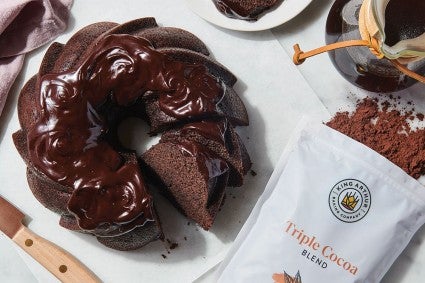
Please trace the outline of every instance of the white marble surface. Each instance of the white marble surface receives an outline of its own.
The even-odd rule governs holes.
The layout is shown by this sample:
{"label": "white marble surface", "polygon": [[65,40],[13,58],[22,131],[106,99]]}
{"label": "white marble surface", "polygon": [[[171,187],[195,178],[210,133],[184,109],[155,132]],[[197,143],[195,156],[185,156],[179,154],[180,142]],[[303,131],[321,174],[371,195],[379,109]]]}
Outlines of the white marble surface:
{"label": "white marble surface", "polygon": [[18,282],[33,283],[38,282],[18,253],[14,246],[14,243],[3,234],[1,232],[0,234],[0,281],[10,283],[20,283]]}
{"label": "white marble surface", "polygon": [[[103,20],[108,20],[121,22],[143,16],[155,16],[162,25],[177,26],[192,31],[207,43],[215,57],[234,72],[241,79],[236,88],[242,92],[250,113],[252,123],[249,129],[242,130],[241,135],[246,139],[248,147],[253,152],[254,168],[261,177],[249,178],[258,191],[249,193],[237,193],[237,201],[230,200],[234,206],[243,201],[251,202],[243,207],[241,217],[233,215],[241,212],[230,209],[231,204],[218,219],[218,227],[208,234],[197,235],[204,244],[200,252],[195,250],[189,245],[182,248],[189,250],[192,257],[184,256],[182,260],[173,259],[165,262],[156,258],[163,251],[160,244],[149,247],[147,252],[153,259],[132,253],[128,256],[118,253],[109,253],[107,257],[93,258],[80,252],[74,245],[82,245],[91,249],[96,242],[82,236],[73,234],[68,231],[55,231],[51,239],[73,252],[88,265],[101,275],[102,279],[108,282],[118,282],[112,273],[127,272],[132,276],[130,282],[144,279],[143,274],[134,270],[118,269],[127,261],[133,262],[139,260],[140,267],[153,265],[154,267],[163,266],[171,270],[173,265],[185,261],[196,260],[205,255],[209,239],[219,240],[218,245],[222,247],[221,254],[215,257],[221,258],[238,232],[224,233],[220,227],[229,219],[240,226],[255,201],[255,197],[261,192],[289,136],[289,131],[304,111],[323,111],[322,102],[331,114],[343,107],[352,107],[355,99],[366,94],[343,80],[333,67],[326,54],[310,59],[302,65],[296,68],[289,62],[292,55],[292,45],[297,42],[306,50],[324,44],[324,22],[332,0],[314,0],[312,4],[295,19],[273,30],[273,34],[279,39],[281,47],[269,31],[251,33],[233,32],[218,28],[198,18],[187,9],[182,0],[172,0],[156,1],[140,0],[136,1],[92,0],[90,1],[77,1],[72,9],[73,17],[70,27],[58,41],[63,42],[79,28],[90,23]],[[0,194],[7,194],[9,198],[32,217],[30,227],[40,234],[49,235],[49,231],[57,230],[57,217],[45,209],[33,198],[26,185],[22,161],[16,153],[9,137],[18,127],[15,110],[17,93],[24,83],[36,70],[46,47],[28,56],[23,72],[12,90],[12,97],[8,100],[4,115],[0,119],[0,156],[8,156],[0,162]],[[425,270],[421,267],[425,260],[425,247],[422,243],[425,238],[425,229],[421,229],[384,279],[385,283],[406,282],[422,282],[425,277]],[[0,266],[0,282],[55,282],[54,278],[50,277],[28,257],[22,256],[37,278],[21,270],[22,262],[16,259],[16,254],[9,241],[0,236],[0,251],[2,252]],[[421,87],[415,87],[404,93],[406,99],[421,101]],[[199,282],[213,282],[212,271],[200,278]],[[97,267],[100,260],[111,269],[104,272]],[[192,270],[206,268],[197,264]],[[173,277],[175,282],[180,282],[179,277]],[[160,12],[159,5],[167,7]],[[50,220],[50,224],[40,222]],[[247,54],[243,50],[250,50]],[[8,246],[8,250],[2,246]]]}

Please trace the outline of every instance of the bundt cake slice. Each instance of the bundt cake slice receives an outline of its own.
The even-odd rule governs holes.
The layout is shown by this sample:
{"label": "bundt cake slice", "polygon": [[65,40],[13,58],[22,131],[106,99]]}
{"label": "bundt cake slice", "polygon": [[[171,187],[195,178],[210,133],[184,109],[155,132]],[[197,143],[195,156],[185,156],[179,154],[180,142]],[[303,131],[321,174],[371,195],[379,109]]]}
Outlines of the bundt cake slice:
{"label": "bundt cake slice", "polygon": [[238,187],[243,184],[243,179],[251,167],[251,162],[246,149],[239,136],[227,119],[219,119],[217,120],[206,120],[198,122],[189,123],[179,128],[173,129],[164,133],[161,137],[161,142],[181,142],[185,140],[190,140],[201,144],[206,147],[227,162],[229,166],[229,178],[227,186]]}
{"label": "bundt cake slice", "polygon": [[233,18],[250,21],[254,21],[258,20],[259,16],[265,12],[275,7],[283,1],[281,0],[212,0],[219,11],[228,17]]}
{"label": "bundt cake slice", "polygon": [[212,226],[213,222],[223,200],[225,189],[227,183],[229,171],[227,163],[218,156],[197,142],[186,140],[182,140],[179,142],[162,142],[152,147],[142,155],[142,162],[147,166],[147,171],[152,173],[156,178],[157,183],[165,196],[169,198],[173,204],[185,214],[189,218],[193,220],[206,230]]}

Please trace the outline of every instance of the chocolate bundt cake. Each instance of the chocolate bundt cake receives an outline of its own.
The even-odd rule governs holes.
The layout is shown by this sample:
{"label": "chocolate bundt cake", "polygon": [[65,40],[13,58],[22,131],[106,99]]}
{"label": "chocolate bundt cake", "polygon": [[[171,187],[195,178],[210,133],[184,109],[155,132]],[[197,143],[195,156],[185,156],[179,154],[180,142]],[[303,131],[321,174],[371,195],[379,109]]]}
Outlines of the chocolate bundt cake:
{"label": "chocolate bundt cake", "polygon": [[[232,73],[209,56],[208,50],[202,41],[189,32],[177,28],[159,27],[153,18],[143,18],[120,25],[108,22],[97,23],[81,29],[66,44],[54,43],[47,50],[38,73],[26,83],[19,96],[18,112],[21,129],[13,135],[15,145],[27,165],[27,179],[33,194],[47,208],[61,215],[60,225],[71,230],[92,234],[104,245],[119,250],[134,250],[162,237],[162,231],[148,183],[156,183],[164,194],[186,215],[205,229],[209,229],[223,200],[226,186],[240,186],[251,164],[249,156],[234,127],[248,125],[248,118],[245,106],[232,88],[237,80]],[[146,120],[150,126],[152,134],[163,133],[162,139],[139,158],[133,150],[121,146],[116,129],[124,119],[134,116]]]}
{"label": "chocolate bundt cake", "polygon": [[283,0],[212,0],[219,11],[226,16],[230,18],[234,18],[249,21],[257,21],[260,16],[266,12],[278,6]]}
{"label": "chocolate bundt cake", "polygon": [[163,134],[159,143],[151,148],[142,155],[142,161],[159,183],[159,187],[163,188],[164,192],[183,213],[207,230],[211,227],[222,200],[226,186],[242,186],[243,177],[250,168],[251,163],[245,148],[230,123],[225,118],[217,121],[210,120],[188,123],[179,128],[171,130]]}

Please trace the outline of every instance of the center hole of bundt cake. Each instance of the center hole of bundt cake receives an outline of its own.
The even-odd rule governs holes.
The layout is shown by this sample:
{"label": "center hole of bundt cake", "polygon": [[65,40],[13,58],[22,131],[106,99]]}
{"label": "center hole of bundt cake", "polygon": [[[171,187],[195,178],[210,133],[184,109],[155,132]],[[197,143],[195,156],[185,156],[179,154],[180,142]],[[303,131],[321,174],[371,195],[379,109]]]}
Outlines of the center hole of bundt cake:
{"label": "center hole of bundt cake", "polygon": [[146,121],[136,117],[131,117],[123,120],[118,126],[118,137],[121,144],[126,148],[131,150],[135,150],[139,156],[154,144],[158,143],[160,136],[153,136],[149,136],[150,128],[146,122]]}

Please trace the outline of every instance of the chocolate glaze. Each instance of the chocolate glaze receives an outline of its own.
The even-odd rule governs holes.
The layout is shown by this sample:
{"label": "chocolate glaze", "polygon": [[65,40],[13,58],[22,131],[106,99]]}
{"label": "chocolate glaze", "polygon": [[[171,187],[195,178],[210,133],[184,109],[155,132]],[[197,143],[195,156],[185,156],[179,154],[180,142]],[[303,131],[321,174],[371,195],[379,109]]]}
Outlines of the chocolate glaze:
{"label": "chocolate glaze", "polygon": [[227,17],[232,18],[249,21],[257,21],[261,13],[265,11],[270,9],[272,7],[263,7],[259,6],[257,9],[249,8],[245,8],[240,4],[238,2],[226,0],[212,0],[218,10]]}
{"label": "chocolate glaze", "polygon": [[249,11],[248,11],[244,9],[240,6],[224,0],[213,0],[214,3],[217,8],[221,13],[230,18],[234,18],[242,20],[252,21],[256,21],[257,17],[253,18],[249,16]]}
{"label": "chocolate glaze", "polygon": [[[184,63],[172,60],[163,54],[155,50],[147,40],[127,35],[110,35],[99,41],[85,61],[75,70],[58,74],[48,74],[42,77],[39,84],[40,94],[37,101],[41,108],[40,120],[29,130],[27,138],[30,158],[35,167],[52,179],[74,189],[68,204],[68,210],[75,215],[81,228],[100,236],[111,236],[123,234],[154,219],[152,209],[152,198],[147,192],[137,164],[125,162],[118,152],[104,139],[109,129],[106,122],[108,113],[100,113],[101,105],[107,100],[112,100],[117,106],[129,107],[144,93],[150,91],[158,93],[161,110],[179,120],[215,112],[217,103],[222,99],[224,92],[218,80],[209,75],[205,67],[201,65]],[[204,162],[209,175],[214,176],[225,165],[213,160]]]}
{"label": "chocolate glaze", "polygon": [[182,127],[181,131],[182,135],[185,135],[192,131],[196,132],[202,136],[208,139],[216,141],[223,145],[226,144],[225,140],[225,136],[228,128],[227,121],[224,119],[220,121],[203,121],[191,123],[186,125]]}
{"label": "chocolate glaze", "polygon": [[222,159],[214,153],[209,150],[204,146],[196,142],[182,141],[178,145],[183,155],[195,157],[202,175],[203,175],[206,180],[208,180],[208,203],[212,203],[215,202],[211,199],[216,195],[214,189],[224,189],[222,188],[216,188],[216,184],[219,178],[229,170],[228,164]]}
{"label": "chocolate glaze", "polygon": [[[167,89],[158,90],[162,92],[159,97],[159,105],[162,111],[169,115],[179,119],[184,119],[191,118],[202,115],[212,114],[217,112],[217,105],[224,95],[224,91],[219,81],[215,78],[208,74],[207,69],[202,65],[190,65],[175,61],[163,60],[166,62],[163,70],[159,74],[166,77],[164,79],[167,84]],[[159,91],[153,88],[149,90]]]}

